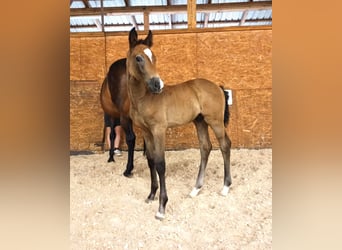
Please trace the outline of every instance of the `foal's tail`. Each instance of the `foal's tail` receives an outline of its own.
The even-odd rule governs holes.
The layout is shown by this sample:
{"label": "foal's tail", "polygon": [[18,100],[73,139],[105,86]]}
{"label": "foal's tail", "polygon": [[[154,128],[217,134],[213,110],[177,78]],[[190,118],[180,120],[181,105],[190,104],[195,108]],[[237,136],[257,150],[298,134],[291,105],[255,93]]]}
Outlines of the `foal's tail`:
{"label": "foal's tail", "polygon": [[220,86],[224,94],[225,98],[225,103],[224,118],[224,126],[227,127],[229,120],[230,115],[229,111],[229,107],[228,102],[229,96],[228,92],[224,91],[224,87],[222,86]]}

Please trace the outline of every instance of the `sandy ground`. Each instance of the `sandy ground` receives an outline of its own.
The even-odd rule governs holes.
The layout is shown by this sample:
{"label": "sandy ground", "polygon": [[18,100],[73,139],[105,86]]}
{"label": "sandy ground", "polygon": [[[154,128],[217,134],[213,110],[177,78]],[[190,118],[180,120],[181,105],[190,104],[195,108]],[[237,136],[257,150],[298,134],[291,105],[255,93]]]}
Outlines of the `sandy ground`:
{"label": "sandy ground", "polygon": [[166,183],[169,200],[166,209],[166,218],[162,221],[156,220],[154,216],[158,208],[158,199],[148,205],[145,201],[150,190],[150,176],[146,161],[141,152],[135,152],[135,168],[133,178],[127,178],[122,175],[125,168],[127,157],[127,152],[123,152],[123,156],[117,157],[115,163],[107,163],[108,153],[70,156],[70,231],[71,249],[208,249],[272,249],[272,149],[255,150],[235,149],[231,151],[231,171],[233,184],[227,197],[219,195],[223,185],[223,161],[220,151],[214,149],[210,155],[206,173],[205,184],[197,197],[192,198],[188,196],[196,181],[200,156],[198,148],[179,151],[166,151]]}

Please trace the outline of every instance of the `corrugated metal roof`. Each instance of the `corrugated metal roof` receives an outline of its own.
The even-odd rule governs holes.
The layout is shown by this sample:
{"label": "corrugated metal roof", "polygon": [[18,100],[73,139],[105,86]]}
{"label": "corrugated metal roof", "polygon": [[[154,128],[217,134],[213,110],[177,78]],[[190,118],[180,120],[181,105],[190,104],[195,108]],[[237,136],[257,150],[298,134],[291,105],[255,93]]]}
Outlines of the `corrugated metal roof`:
{"label": "corrugated metal roof", "polygon": [[130,6],[160,6],[167,5],[167,1],[165,0],[151,0],[147,1],[141,0],[135,0],[133,1],[128,1],[130,2]]}
{"label": "corrugated metal roof", "polygon": [[[212,28],[218,27],[243,26],[272,25],[272,1],[258,0],[254,0],[251,4],[264,3],[270,3],[267,8],[253,8],[230,10],[226,8],[223,11],[217,4],[241,3],[250,4],[250,0],[212,0],[210,5],[207,0],[197,0],[196,3],[203,6],[216,5],[218,9],[214,10],[210,9],[207,13],[205,10],[196,13],[196,27],[201,28],[205,27]],[[150,1],[138,0],[131,0],[127,1],[121,0],[103,0],[104,18],[104,32],[129,31],[134,25],[140,30],[144,30],[144,21],[143,6],[149,7],[153,9],[154,6],[160,7],[164,6],[173,10],[171,6],[181,5],[186,6],[187,0],[154,0]],[[94,15],[84,14],[76,14],[70,16],[70,32],[102,32],[101,14],[100,10],[101,4],[101,0],[90,1],[82,0],[84,1],[74,0],[70,6],[71,12],[75,10],[98,10]],[[149,13],[149,29],[154,30],[177,29],[184,29],[188,28],[188,20],[186,7],[181,10],[171,11],[168,14],[165,7],[163,11]],[[134,13],[127,12],[128,8],[135,9]],[[139,6],[141,14],[136,11]],[[116,7],[120,9],[121,13],[118,13]],[[127,7],[125,2],[130,3]]]}
{"label": "corrugated metal roof", "polygon": [[249,2],[249,0],[212,0],[211,2],[215,4],[216,3],[238,3],[245,2]]}

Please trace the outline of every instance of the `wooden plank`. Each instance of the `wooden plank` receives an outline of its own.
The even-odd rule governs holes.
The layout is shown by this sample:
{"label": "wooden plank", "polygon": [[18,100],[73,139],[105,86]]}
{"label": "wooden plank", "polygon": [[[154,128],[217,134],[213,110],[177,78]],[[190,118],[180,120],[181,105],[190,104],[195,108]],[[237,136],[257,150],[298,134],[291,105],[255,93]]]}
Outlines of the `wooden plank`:
{"label": "wooden plank", "polygon": [[[238,26],[230,27],[208,28],[204,28],[192,30],[183,29],[163,30],[154,30],[153,33],[154,35],[161,34],[175,34],[196,33],[200,33],[217,32],[238,31],[263,30],[272,30],[272,26],[270,25],[261,25],[259,26]],[[70,33],[70,37],[72,38],[83,37],[99,37],[120,36],[127,36],[129,32],[125,31],[120,31],[118,32],[81,32]],[[138,34],[140,34],[139,31]]]}

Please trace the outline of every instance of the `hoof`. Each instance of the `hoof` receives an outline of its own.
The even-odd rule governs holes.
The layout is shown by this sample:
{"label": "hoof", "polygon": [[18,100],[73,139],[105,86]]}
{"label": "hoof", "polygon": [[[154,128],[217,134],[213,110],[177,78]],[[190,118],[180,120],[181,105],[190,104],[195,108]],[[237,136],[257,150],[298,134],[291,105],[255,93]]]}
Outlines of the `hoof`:
{"label": "hoof", "polygon": [[155,200],[147,198],[145,201],[148,205],[149,204],[153,202]]}
{"label": "hoof", "polygon": [[134,175],[131,173],[127,173],[126,170],[123,174],[125,177],[130,178]]}
{"label": "hoof", "polygon": [[114,158],[113,157],[109,157],[108,162],[107,160],[108,164],[110,162],[115,162]]}
{"label": "hoof", "polygon": [[229,191],[229,187],[228,186],[224,186],[220,194],[223,196],[227,196],[227,195]]}
{"label": "hoof", "polygon": [[193,188],[193,189],[189,195],[189,196],[193,198],[193,197],[197,196],[201,189],[202,188]]}
{"label": "hoof", "polygon": [[165,214],[163,214],[158,211],[155,216],[155,218],[162,221],[165,217]]}

